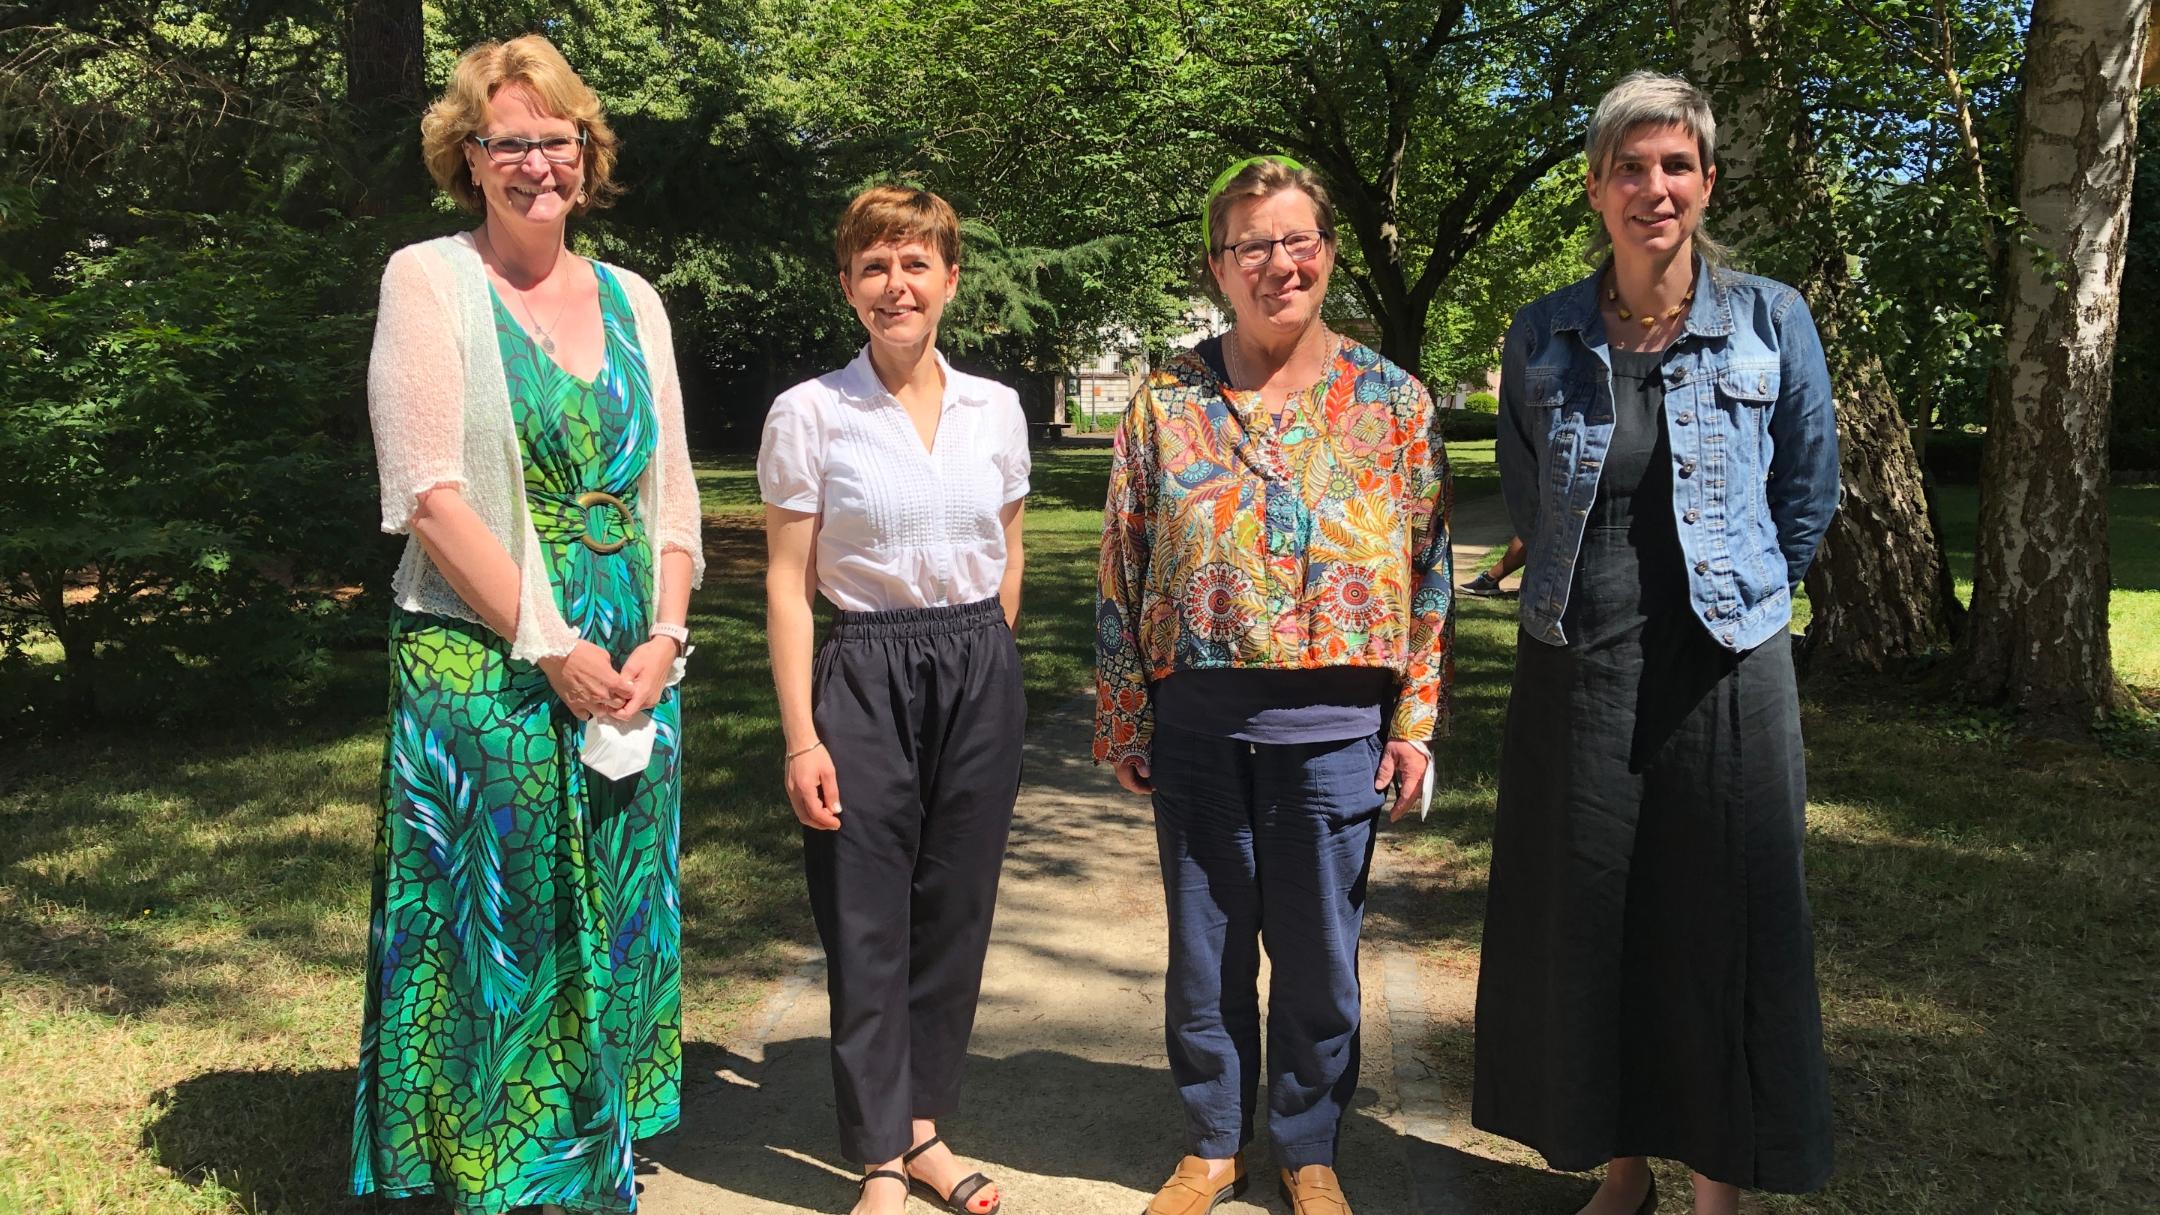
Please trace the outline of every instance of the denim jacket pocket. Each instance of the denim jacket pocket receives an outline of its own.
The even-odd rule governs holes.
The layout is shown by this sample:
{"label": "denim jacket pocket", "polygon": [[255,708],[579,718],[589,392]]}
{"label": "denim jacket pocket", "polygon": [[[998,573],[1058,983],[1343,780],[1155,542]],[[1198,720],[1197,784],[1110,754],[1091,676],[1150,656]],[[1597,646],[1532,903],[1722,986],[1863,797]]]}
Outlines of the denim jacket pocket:
{"label": "denim jacket pocket", "polygon": [[1716,389],[1720,404],[1735,429],[1728,439],[1734,457],[1752,456],[1753,473],[1766,476],[1770,454],[1769,445],[1768,410],[1777,400],[1781,385],[1781,370],[1776,364],[1737,364],[1721,368],[1716,374]]}
{"label": "denim jacket pocket", "polygon": [[1717,372],[1717,386],[1721,394],[1751,405],[1766,405],[1776,400],[1781,385],[1781,368],[1774,363],[1761,365],[1739,364],[1726,366]]}

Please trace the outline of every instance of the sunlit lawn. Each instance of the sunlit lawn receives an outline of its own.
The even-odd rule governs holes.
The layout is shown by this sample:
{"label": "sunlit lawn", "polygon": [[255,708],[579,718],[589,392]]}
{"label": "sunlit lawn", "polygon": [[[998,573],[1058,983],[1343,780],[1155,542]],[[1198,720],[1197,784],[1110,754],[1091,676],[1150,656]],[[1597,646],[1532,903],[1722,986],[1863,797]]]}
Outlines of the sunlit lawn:
{"label": "sunlit lawn", "polygon": [[[2115,668],[2126,682],[2160,695],[2160,485],[2116,486],[2109,491],[2111,584],[2109,608],[2110,642]],[[1958,596],[1969,603],[1971,597],[1979,495],[1975,486],[1951,485],[1937,491],[1945,544]],[[1806,627],[1808,607],[1804,592],[1796,601],[1796,627]]]}
{"label": "sunlit lawn", "polygon": [[[356,654],[315,709],[289,717],[242,705],[185,733],[113,728],[10,755],[0,777],[0,1212],[349,1211],[369,1206],[342,1197],[382,716],[381,657]],[[1813,787],[1811,860],[1840,1127],[1841,1178],[1827,1196],[1781,1209],[1878,1212],[2132,1211],[2153,1191],[2160,1018],[2151,978],[2159,964],[2160,764],[2138,730],[2118,735],[2113,751],[2022,743],[1992,723],[1889,694],[1807,704]],[[792,821],[777,790],[778,735],[765,667],[757,496],[748,460],[701,461],[713,569],[691,620],[700,649],[688,685],[683,875],[688,1038],[718,1039],[808,937]],[[1461,621],[1460,731],[1446,749],[1447,786],[1419,845],[1443,876],[1418,906],[1418,926],[1452,965],[1473,966],[1498,743],[1513,641],[1508,604],[1465,603]],[[1038,455],[1022,642],[1031,711],[1040,713],[1086,688],[1092,661],[1091,598],[1107,452],[1067,448]],[[2160,490],[2117,491],[2118,606],[2117,651],[2132,679],[2155,668]],[[1462,497],[1491,492],[1490,443],[1455,446]],[[1465,1043],[1450,1037],[1435,1049],[1459,1074]]]}

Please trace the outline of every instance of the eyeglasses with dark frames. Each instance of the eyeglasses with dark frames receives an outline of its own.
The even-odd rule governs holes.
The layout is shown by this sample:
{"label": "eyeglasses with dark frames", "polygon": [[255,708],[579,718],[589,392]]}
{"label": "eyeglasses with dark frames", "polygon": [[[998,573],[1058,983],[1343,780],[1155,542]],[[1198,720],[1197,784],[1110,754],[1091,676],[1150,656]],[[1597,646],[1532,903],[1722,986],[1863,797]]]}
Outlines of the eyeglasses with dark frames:
{"label": "eyeglasses with dark frames", "polygon": [[560,165],[577,164],[587,140],[587,133],[582,131],[573,137],[560,136],[537,140],[508,136],[488,138],[472,134],[466,138],[480,147],[493,163],[503,165],[521,164],[534,149],[538,149],[547,162]]}
{"label": "eyeglasses with dark frames", "polygon": [[1272,259],[1274,248],[1279,244],[1294,262],[1308,262],[1317,256],[1324,244],[1335,236],[1334,229],[1317,229],[1290,232],[1278,238],[1260,238],[1223,244],[1217,252],[1229,252],[1238,267],[1249,269],[1261,267]]}

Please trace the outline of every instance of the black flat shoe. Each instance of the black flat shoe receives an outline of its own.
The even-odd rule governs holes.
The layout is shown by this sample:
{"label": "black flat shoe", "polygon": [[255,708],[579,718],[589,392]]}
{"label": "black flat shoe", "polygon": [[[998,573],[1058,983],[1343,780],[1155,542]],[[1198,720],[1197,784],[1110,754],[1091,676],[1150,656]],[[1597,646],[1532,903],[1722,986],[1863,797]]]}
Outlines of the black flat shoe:
{"label": "black flat shoe", "polygon": [[[990,1207],[978,1210],[968,1205],[982,1190],[995,1184],[981,1172],[971,1174],[955,1184],[950,1194],[941,1194],[927,1182],[910,1173],[905,1177],[911,1193],[955,1215],[997,1215],[1002,1205],[1001,1196],[993,1200]],[[940,1136],[933,1136],[902,1155],[903,1169],[925,1152],[942,1141]]]}

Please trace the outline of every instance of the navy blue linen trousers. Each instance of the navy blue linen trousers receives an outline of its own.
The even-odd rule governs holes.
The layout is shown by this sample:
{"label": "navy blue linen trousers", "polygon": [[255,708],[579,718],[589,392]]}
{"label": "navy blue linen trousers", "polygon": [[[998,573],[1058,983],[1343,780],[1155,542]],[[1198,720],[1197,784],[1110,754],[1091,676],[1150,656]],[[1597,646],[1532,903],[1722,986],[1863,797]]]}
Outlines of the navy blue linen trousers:
{"label": "navy blue linen trousers", "polygon": [[1382,794],[1372,787],[1384,746],[1379,736],[1305,744],[1257,744],[1158,725],[1150,759],[1160,860],[1169,915],[1166,1038],[1170,1068],[1185,1107],[1193,1155],[1227,1158],[1252,1140],[1257,1083],[1262,1070],[1258,974],[1263,943],[1273,967],[1267,1009],[1268,1126],[1278,1165],[1292,1169],[1334,1162],[1340,1126],[1357,1086],[1361,1025],[1358,948]]}

